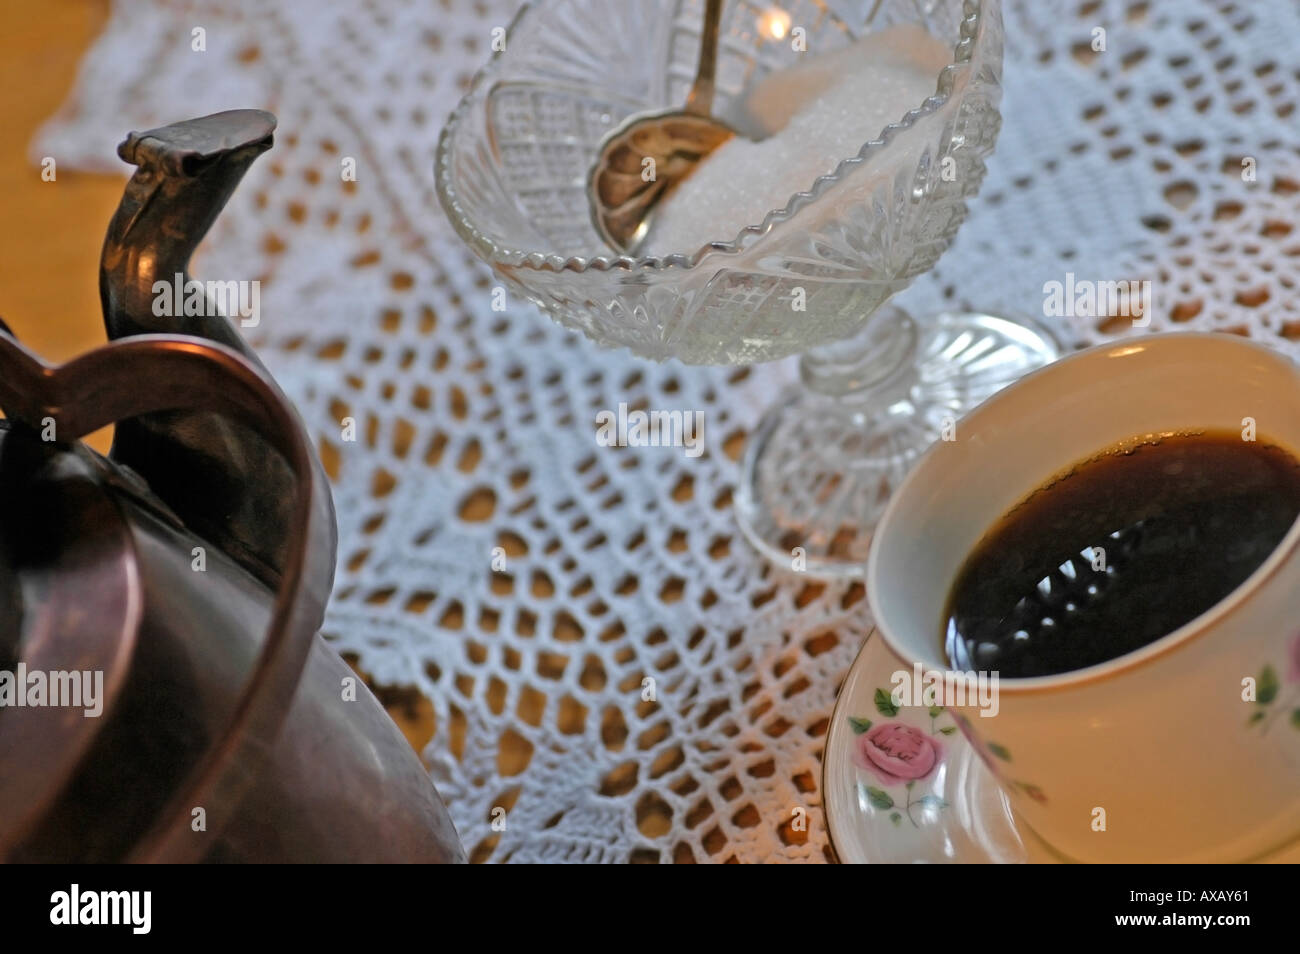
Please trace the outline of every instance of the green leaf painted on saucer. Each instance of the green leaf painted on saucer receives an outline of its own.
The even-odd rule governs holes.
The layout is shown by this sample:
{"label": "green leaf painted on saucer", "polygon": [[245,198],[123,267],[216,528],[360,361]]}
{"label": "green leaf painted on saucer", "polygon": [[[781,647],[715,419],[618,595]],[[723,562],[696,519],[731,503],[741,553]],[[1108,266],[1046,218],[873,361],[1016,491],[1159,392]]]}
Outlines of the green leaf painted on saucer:
{"label": "green leaf painted on saucer", "polygon": [[874,695],[874,702],[877,709],[880,714],[890,717],[896,716],[900,708],[894,703],[890,693],[883,689],[877,688]]}
{"label": "green leaf painted on saucer", "polygon": [[950,735],[956,732],[957,728],[954,726],[939,728],[939,732],[944,735]]}
{"label": "green leaf painted on saucer", "polygon": [[1300,708],[1296,708],[1291,712],[1290,721],[1291,725],[1295,728],[1300,729]]}
{"label": "green leaf painted on saucer", "polygon": [[891,796],[882,789],[874,787],[867,787],[866,790],[870,804],[874,807],[881,810],[888,810],[893,808],[895,803]]}
{"label": "green leaf painted on saucer", "polygon": [[988,750],[998,758],[1008,762],[1013,761],[1009,752],[1004,746],[991,742],[987,744]]}
{"label": "green leaf painted on saucer", "polygon": [[1257,702],[1262,705],[1270,704],[1275,698],[1279,689],[1279,682],[1275,669],[1270,665],[1266,664],[1261,671],[1257,686]]}
{"label": "green leaf painted on saucer", "polygon": [[871,720],[857,717],[848,717],[848,721],[854,733],[859,735],[867,731],[873,724]]}
{"label": "green leaf painted on saucer", "polygon": [[896,825],[900,824],[902,816],[899,812],[896,811],[891,813],[890,818],[891,822]]}
{"label": "green leaf painted on saucer", "polygon": [[931,718],[936,718],[944,712],[943,706],[931,706],[928,711]]}

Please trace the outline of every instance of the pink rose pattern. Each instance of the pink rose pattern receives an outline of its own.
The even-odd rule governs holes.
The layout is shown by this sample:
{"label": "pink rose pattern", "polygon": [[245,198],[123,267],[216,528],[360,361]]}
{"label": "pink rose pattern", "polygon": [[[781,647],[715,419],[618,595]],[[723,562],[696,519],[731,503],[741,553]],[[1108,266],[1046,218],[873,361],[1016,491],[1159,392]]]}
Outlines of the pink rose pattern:
{"label": "pink rose pattern", "polygon": [[[916,789],[917,784],[932,776],[944,757],[945,751],[940,739],[957,731],[955,726],[941,726],[938,721],[950,713],[939,707],[928,707],[929,731],[898,721],[888,721],[875,724],[868,718],[849,717],[848,721],[856,737],[853,741],[852,762],[882,786],[903,786],[904,791],[891,794],[882,787],[860,784],[860,792],[875,810],[888,813],[889,820],[897,827],[905,817],[913,827],[919,828],[918,813],[923,822],[928,814],[944,810],[949,806],[938,794],[925,792],[925,786]],[[894,703],[888,690],[876,689],[875,704],[879,715],[893,718],[901,708]]]}
{"label": "pink rose pattern", "polygon": [[[1047,795],[1036,785],[1009,777],[1003,764],[1012,762],[1011,753],[1002,745],[981,739],[962,715],[948,712],[940,707],[929,707],[930,732],[896,720],[875,724],[868,718],[849,717],[848,721],[855,735],[851,754],[854,764],[870,775],[883,786],[904,786],[905,793],[892,794],[879,787],[865,786],[862,790],[869,803],[878,810],[890,812],[889,818],[897,826],[905,816],[914,827],[919,827],[915,813],[916,809],[943,810],[948,804],[935,793],[920,795],[912,790],[917,783],[931,777],[946,755],[940,738],[960,730],[1003,785],[1041,804],[1047,804]],[[876,689],[875,704],[880,716],[897,716],[900,707],[893,702],[888,690]],[[945,715],[950,716],[957,725],[940,727],[937,721]]]}
{"label": "pink rose pattern", "polygon": [[924,779],[929,776],[942,759],[943,750],[939,743],[915,728],[901,723],[883,723],[874,726],[857,738],[853,751],[853,761],[860,767],[872,773],[884,784],[891,785]]}

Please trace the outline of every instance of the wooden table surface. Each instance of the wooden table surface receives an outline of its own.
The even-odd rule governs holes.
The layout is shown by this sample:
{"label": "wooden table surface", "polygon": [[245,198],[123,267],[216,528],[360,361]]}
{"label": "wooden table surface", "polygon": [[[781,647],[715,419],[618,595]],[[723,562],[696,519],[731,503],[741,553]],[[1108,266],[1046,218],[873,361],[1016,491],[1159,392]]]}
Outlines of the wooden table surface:
{"label": "wooden table surface", "polygon": [[56,165],[56,180],[43,182],[40,169],[27,154],[34,131],[58,108],[73,84],[80,59],[108,17],[108,0],[80,0],[39,5],[39,11],[27,0],[0,0],[0,116],[4,116],[4,135],[0,143],[0,179],[4,181],[3,216],[0,220],[0,314],[23,342],[48,360],[65,360],[104,341],[98,298],[97,270],[100,246],[109,220],[120,198],[128,167],[123,164],[123,176],[87,175]]}

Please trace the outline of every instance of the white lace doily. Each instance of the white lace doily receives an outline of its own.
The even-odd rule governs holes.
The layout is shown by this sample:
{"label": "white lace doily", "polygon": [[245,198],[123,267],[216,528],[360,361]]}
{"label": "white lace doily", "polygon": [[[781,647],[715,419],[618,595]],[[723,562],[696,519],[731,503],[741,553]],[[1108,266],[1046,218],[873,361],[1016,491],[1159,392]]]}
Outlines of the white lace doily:
{"label": "white lace doily", "polygon": [[[431,699],[437,726],[424,755],[472,858],[501,861],[708,861],[821,860],[828,852],[819,794],[820,752],[836,689],[870,624],[861,588],[820,585],[764,567],[737,534],[729,504],[744,434],[790,374],[790,364],[744,370],[651,365],[565,333],[527,306],[492,311],[492,280],[454,238],[433,195],[432,162],[438,129],[513,13],[511,0],[315,0],[298,3],[115,0],[108,29],[87,55],[71,100],[31,147],[70,166],[125,172],[113,151],[126,132],[241,105],[270,108],[281,120],[275,148],[254,165],[195,264],[195,275],[264,280],[259,349],[303,414],[334,473],[341,537],[340,568],[326,633],[380,684],[411,687]],[[1151,328],[1229,329],[1297,351],[1300,234],[1292,234],[1300,191],[1300,72],[1294,56],[1300,8],[1293,0],[1017,1],[1008,5],[1005,126],[986,184],[952,250],[900,300],[917,311],[947,303],[1014,314],[1041,314],[1045,281],[1152,279],[1161,308]],[[596,445],[595,413],[620,405],[705,411],[707,453],[694,461],[673,448],[614,449]],[[1097,322],[1066,318],[1056,329],[1073,344],[1102,340]],[[342,418],[357,419],[357,441],[340,440]],[[342,182],[343,158],[356,159],[357,182]],[[1093,28],[1106,29],[1106,51],[1092,51]],[[656,702],[642,701],[644,678],[655,679]],[[505,550],[506,571],[492,571],[495,547]],[[205,29],[206,51],[191,49],[196,27]]]}

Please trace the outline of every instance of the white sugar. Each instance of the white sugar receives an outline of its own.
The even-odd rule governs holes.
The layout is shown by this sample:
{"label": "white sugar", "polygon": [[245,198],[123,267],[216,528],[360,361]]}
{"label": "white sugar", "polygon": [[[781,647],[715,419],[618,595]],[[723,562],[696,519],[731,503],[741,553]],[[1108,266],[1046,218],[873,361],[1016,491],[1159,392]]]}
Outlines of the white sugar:
{"label": "white sugar", "polygon": [[826,56],[805,51],[803,64],[765,77],[748,94],[741,109],[726,119],[745,134],[769,137],[755,142],[738,135],[719,148],[664,200],[653,220],[643,251],[650,254],[690,253],[710,241],[731,241],[746,225],[758,225],[769,211],[784,207],[795,193],[808,190],[819,176],[831,173],[842,160],[857,154],[863,145],[934,93],[939,72],[951,61],[951,51],[919,27],[908,25],[878,31]]}

